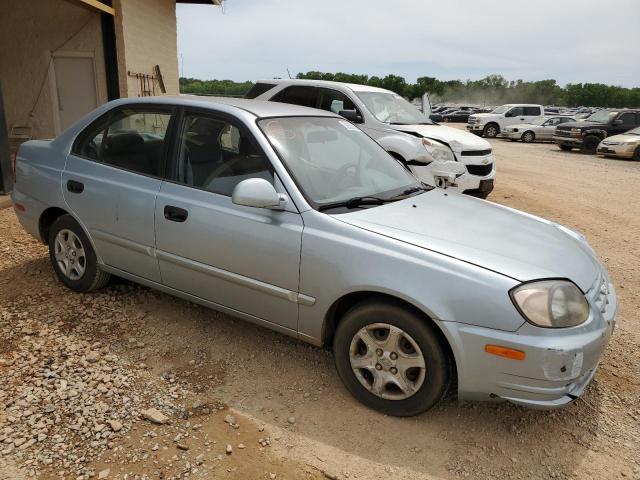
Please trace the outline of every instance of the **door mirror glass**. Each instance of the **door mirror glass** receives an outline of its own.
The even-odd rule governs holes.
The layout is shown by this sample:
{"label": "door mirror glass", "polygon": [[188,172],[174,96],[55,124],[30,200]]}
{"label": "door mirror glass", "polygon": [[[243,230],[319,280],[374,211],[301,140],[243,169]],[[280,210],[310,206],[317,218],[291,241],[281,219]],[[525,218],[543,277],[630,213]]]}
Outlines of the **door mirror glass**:
{"label": "door mirror glass", "polygon": [[346,119],[351,122],[356,123],[362,123],[363,119],[361,115],[360,116],[356,110],[340,110],[338,114]]}
{"label": "door mirror glass", "polygon": [[516,115],[515,110],[511,109],[513,110],[508,111],[505,115],[505,117],[510,118],[515,116]]}
{"label": "door mirror glass", "polygon": [[250,178],[242,181],[235,186],[232,195],[232,200],[234,204],[258,208],[282,209],[287,200],[284,195],[278,194],[273,185],[266,180],[261,178]]}
{"label": "door mirror glass", "polygon": [[612,124],[615,125],[622,125],[624,123],[622,119],[616,119],[614,120],[613,120]]}

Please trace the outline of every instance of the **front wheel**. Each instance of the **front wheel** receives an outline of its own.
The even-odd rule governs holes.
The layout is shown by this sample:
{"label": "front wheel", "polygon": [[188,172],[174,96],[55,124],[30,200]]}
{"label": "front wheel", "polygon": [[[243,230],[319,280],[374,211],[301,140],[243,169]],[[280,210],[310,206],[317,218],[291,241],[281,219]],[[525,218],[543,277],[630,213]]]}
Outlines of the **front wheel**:
{"label": "front wheel", "polygon": [[55,220],[49,231],[49,256],[54,270],[60,280],[69,288],[78,292],[87,292],[98,289],[106,285],[110,278],[110,274],[99,270],[96,255],[88,238],[81,227],[71,215],[64,215]]}
{"label": "front wheel", "polygon": [[429,409],[445,396],[450,380],[450,370],[448,358],[433,325],[425,319],[405,308],[387,303],[373,301],[359,304],[351,308],[341,320],[335,334],[333,346],[337,371],[346,387],[354,397],[368,407],[393,416],[413,416]]}
{"label": "front wheel", "polygon": [[522,135],[522,141],[525,143],[532,143],[535,139],[535,134],[529,130]]}
{"label": "front wheel", "polygon": [[594,135],[587,135],[583,140],[582,145],[580,149],[582,153],[591,154],[596,153],[596,149],[600,142],[600,138]]}
{"label": "front wheel", "polygon": [[633,160],[640,161],[640,146],[639,146],[634,150]]}
{"label": "front wheel", "polygon": [[495,124],[490,124],[486,126],[485,126],[483,130],[483,135],[486,137],[491,138],[495,138],[499,133],[499,127]]}

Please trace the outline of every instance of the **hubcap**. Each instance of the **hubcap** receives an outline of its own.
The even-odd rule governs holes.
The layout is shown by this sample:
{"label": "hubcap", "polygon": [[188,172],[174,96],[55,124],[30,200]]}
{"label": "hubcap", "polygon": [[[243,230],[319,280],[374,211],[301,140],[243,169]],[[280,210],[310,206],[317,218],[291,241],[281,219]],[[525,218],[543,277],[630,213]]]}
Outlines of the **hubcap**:
{"label": "hubcap", "polygon": [[84,248],[78,236],[70,230],[66,229],[62,229],[56,236],[54,246],[55,258],[60,271],[68,278],[72,280],[79,280],[84,275],[86,268],[86,257]]}
{"label": "hubcap", "polygon": [[372,393],[381,398],[393,400],[402,400],[410,397],[418,391],[424,383],[426,371],[425,362],[422,352],[414,339],[400,328],[384,323],[378,323],[365,326],[354,335],[350,345],[350,364],[359,382]]}

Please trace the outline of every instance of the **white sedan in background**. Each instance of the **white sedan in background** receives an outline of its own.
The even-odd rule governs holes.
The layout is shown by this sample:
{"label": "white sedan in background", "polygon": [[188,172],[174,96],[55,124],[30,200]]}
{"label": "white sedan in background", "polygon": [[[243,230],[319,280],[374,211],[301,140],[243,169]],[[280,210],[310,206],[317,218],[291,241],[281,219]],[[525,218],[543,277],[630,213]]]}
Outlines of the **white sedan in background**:
{"label": "white sedan in background", "polygon": [[518,124],[506,127],[501,132],[503,137],[512,141],[516,141],[520,140],[526,143],[530,143],[536,141],[551,141],[557,126],[563,123],[576,121],[575,118],[564,116],[555,116],[551,117],[543,117],[535,119],[528,123]]}

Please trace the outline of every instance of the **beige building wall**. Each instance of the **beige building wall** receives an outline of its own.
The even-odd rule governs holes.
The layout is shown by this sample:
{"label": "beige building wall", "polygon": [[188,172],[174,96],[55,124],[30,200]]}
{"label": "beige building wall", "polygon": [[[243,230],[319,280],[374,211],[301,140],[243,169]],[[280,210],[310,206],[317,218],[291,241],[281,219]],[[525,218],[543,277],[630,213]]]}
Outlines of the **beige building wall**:
{"label": "beige building wall", "polygon": [[[118,70],[121,97],[136,97],[141,95],[139,80],[128,75],[128,71],[135,73],[153,74],[153,67],[159,64],[167,94],[179,94],[177,45],[176,6],[175,0],[116,0],[112,3],[116,11],[115,23],[116,27],[116,39],[118,58]],[[157,84],[156,85],[156,94],[161,94]]]}
{"label": "beige building wall", "polygon": [[[0,0],[0,84],[2,88],[7,125],[9,129],[14,125],[32,125],[33,138],[49,138],[54,136],[54,116],[49,74],[49,64],[53,50],[75,52],[88,52],[94,54],[98,102],[103,104],[107,99],[100,16],[95,10],[80,6],[75,2],[60,0]],[[175,27],[175,7],[174,3],[173,26],[173,52],[176,48]],[[35,104],[32,117],[29,113]],[[175,71],[177,85],[177,63]],[[169,1],[156,2],[165,4]]]}

